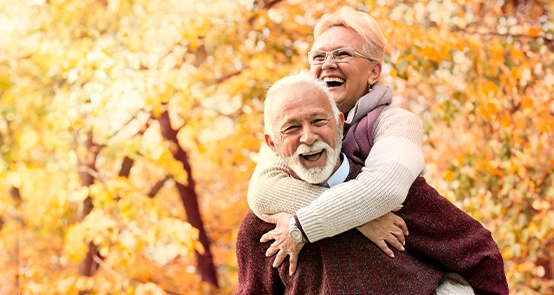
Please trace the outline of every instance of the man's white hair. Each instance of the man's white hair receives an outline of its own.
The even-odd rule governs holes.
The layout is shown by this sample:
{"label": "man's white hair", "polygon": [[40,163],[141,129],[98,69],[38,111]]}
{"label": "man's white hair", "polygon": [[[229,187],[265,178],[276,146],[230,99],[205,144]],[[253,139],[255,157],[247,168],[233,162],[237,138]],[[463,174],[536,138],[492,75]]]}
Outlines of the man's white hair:
{"label": "man's white hair", "polygon": [[338,123],[339,114],[340,112],[336,104],[331,95],[325,82],[313,76],[306,71],[303,71],[299,73],[287,76],[279,80],[272,85],[267,92],[264,104],[264,133],[269,135],[273,139],[275,139],[274,135],[274,123],[276,116],[274,108],[275,101],[274,100],[282,98],[279,94],[283,92],[288,91],[292,88],[301,87],[314,87],[324,93],[328,100],[333,111],[333,113]]}

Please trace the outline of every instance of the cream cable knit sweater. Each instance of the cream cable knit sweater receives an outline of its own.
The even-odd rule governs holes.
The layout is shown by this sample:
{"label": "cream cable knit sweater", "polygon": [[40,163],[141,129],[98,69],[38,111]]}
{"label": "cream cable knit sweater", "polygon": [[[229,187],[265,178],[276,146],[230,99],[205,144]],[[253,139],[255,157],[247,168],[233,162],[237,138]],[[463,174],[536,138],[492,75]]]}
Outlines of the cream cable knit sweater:
{"label": "cream cable knit sweater", "polygon": [[374,144],[362,172],[357,178],[329,189],[307,183],[290,177],[283,162],[264,143],[261,148],[259,161],[251,179],[248,195],[249,206],[258,217],[263,213],[270,214],[281,212],[296,213],[310,242],[314,242],[346,231],[386,214],[404,202],[411,184],[424,168],[424,159],[422,149],[423,130],[421,120],[413,114],[400,108],[388,106],[384,109],[375,122],[373,133]]}

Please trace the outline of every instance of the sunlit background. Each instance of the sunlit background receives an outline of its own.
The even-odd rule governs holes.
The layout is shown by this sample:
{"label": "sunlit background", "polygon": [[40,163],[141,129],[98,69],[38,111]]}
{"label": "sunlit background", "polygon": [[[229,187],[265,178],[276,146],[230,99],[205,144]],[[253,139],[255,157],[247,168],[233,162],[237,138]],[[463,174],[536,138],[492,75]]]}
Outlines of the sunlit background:
{"label": "sunlit background", "polygon": [[469,1],[239,0],[1,0],[0,13],[0,294],[233,294],[237,288],[236,234],[241,218],[248,209],[246,192],[262,138],[262,109],[265,89],[273,82],[286,74],[308,68],[306,54],[313,40],[310,32],[320,16],[345,5],[373,14],[388,40],[383,82],[395,89],[394,103],[415,112],[424,121],[427,180],[447,198],[489,228],[503,255],[511,294],[554,294],[554,152],[554,6],[548,1]]}

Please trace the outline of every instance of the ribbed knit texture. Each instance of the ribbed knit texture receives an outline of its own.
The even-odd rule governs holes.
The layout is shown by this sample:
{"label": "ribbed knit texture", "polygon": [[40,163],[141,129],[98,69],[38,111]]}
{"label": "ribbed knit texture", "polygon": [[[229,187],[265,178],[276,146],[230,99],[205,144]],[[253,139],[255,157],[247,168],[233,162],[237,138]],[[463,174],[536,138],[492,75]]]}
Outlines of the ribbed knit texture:
{"label": "ribbed knit texture", "polygon": [[[344,294],[435,294],[434,289],[443,273],[441,269],[434,267],[427,259],[422,259],[410,252],[397,253],[397,258],[392,259],[383,254],[377,246],[369,241],[356,230],[351,230],[332,238],[324,239],[315,243],[306,244],[302,249],[296,273],[292,276],[288,276],[289,261],[287,260],[277,269],[271,267],[275,256],[267,258],[264,254],[271,243],[260,243],[259,240],[264,233],[274,228],[274,225],[262,221],[249,211],[241,223],[237,238],[237,252],[239,280],[239,288],[236,294]],[[351,168],[347,179],[354,179],[360,172],[362,167],[351,162]]]}
{"label": "ribbed knit texture", "polygon": [[259,243],[262,234],[272,229],[274,225],[263,222],[250,211],[242,222],[237,238],[237,253],[239,280],[237,295],[258,294],[262,295],[281,294],[313,295],[320,294],[377,294],[382,295],[391,294],[435,294],[435,289],[443,273],[440,269],[431,266],[430,261],[417,259],[417,257],[406,253],[396,253],[397,257],[393,259],[388,257],[374,244],[370,242],[360,233],[356,230],[351,230],[332,238],[324,239],[316,243],[304,245],[299,258],[297,270],[293,276],[288,276],[289,260],[285,260],[279,268],[272,268],[274,257],[267,258],[264,254],[271,243]]}
{"label": "ribbed knit texture", "polygon": [[[503,261],[496,244],[488,231],[482,225],[441,196],[425,182],[424,177],[418,177],[412,186],[403,208],[397,214],[405,220],[410,231],[406,241],[406,251],[400,252],[394,250],[396,258],[390,258],[383,254],[374,243],[370,242],[356,230],[351,230],[331,238],[327,238],[315,243],[306,244],[300,253],[297,271],[291,278],[288,274],[288,259],[277,269],[271,267],[274,257],[265,257],[265,252],[271,243],[260,243],[259,240],[264,233],[274,228],[274,225],[263,222],[250,211],[243,220],[237,236],[237,255],[239,270],[239,288],[236,294],[435,294],[435,289],[445,272],[456,271],[471,284],[477,294],[508,294],[508,287],[504,273]],[[441,291],[445,294],[459,294],[464,291],[451,278]]]}
{"label": "ribbed knit texture", "polygon": [[438,286],[436,290],[438,295],[451,295],[470,294],[474,294],[472,287],[459,275],[455,273],[446,273],[440,281]]}
{"label": "ribbed knit texture", "polygon": [[[329,189],[291,178],[288,173],[283,161],[278,157],[264,144],[260,150],[260,158],[251,179],[248,194],[249,207],[260,218],[262,213],[296,212],[306,234],[310,241],[315,241],[341,233],[379,217],[391,211],[404,201],[410,184],[425,169],[421,144],[423,132],[421,121],[417,116],[403,109],[394,107],[386,107],[379,116],[372,131],[374,142],[374,151],[367,160],[367,167],[356,179]],[[375,97],[376,101],[387,101]]]}
{"label": "ribbed knit texture", "polygon": [[[407,246],[409,250],[395,255],[422,255],[415,264],[433,258],[435,266],[429,265],[432,273],[440,269],[439,279],[445,269],[460,272],[482,294],[507,294],[508,290],[503,268],[503,262],[497,247],[489,232],[476,221],[443,198],[420,177],[410,186],[423,169],[424,164],[421,148],[422,129],[420,120],[412,114],[399,108],[386,107],[378,116],[373,128],[368,128],[367,122],[351,122],[349,133],[356,135],[345,139],[343,151],[366,166],[356,179],[327,190],[289,177],[283,162],[266,147],[262,147],[260,160],[251,181],[247,200],[255,213],[296,212],[306,234],[312,242],[344,232],[335,238],[322,240],[318,243],[306,245],[301,253],[301,259],[312,262],[317,259],[303,252],[307,249],[326,246],[325,251],[331,251],[330,241],[336,241],[338,251],[333,255],[321,257],[324,273],[315,268],[308,272],[308,285],[312,287],[317,277],[324,282],[315,293],[301,291],[293,294],[388,294],[389,288],[374,292],[354,281],[360,276],[367,276],[370,261],[358,256],[360,247],[374,244],[363,239],[364,245],[354,243],[353,252],[345,250],[354,239],[348,235],[347,240],[337,239],[351,232],[361,236],[356,230],[348,230],[387,213],[403,202],[409,190],[412,201],[416,199],[410,210],[402,209],[401,213],[412,212],[406,216],[400,214],[408,224],[410,235]],[[237,255],[239,263],[240,294],[277,294],[265,292],[252,292],[251,285],[266,287],[258,273],[248,271],[250,263],[270,266],[265,269],[272,279],[277,278],[271,267],[272,257],[267,262],[263,254],[269,245],[258,243],[260,236],[273,228],[255,224],[262,221],[248,215],[245,220],[255,225],[241,228],[237,242]],[[433,294],[438,282],[432,281],[433,287],[428,293],[422,285],[410,292],[409,286],[402,287],[392,294]],[[385,270],[381,264],[381,271],[376,273],[383,279],[398,279],[394,270]],[[284,285],[276,288],[283,288],[286,284],[288,264],[279,269]],[[404,277],[409,285],[413,284],[424,271]],[[352,256],[354,260],[333,265],[333,260],[340,260]],[[246,249],[263,245],[264,249],[248,250],[242,248],[246,243]],[[334,283],[349,286],[345,290],[341,287],[331,288]],[[325,265],[332,265],[340,272],[334,273]],[[445,292],[449,295],[449,284],[443,284]],[[354,270],[356,262],[360,262],[360,269]],[[370,154],[372,139],[376,139]],[[456,294],[465,293],[458,288]],[[378,250],[379,255],[390,260]],[[257,233],[255,227],[263,228]],[[369,108],[354,108],[365,111]],[[425,205],[423,210],[417,205]],[[418,241],[418,230],[421,234]]]}
{"label": "ribbed knit texture", "polygon": [[[481,224],[440,195],[435,189],[428,185],[423,177],[418,177],[411,186],[403,208],[397,214],[404,219],[410,232],[406,242],[406,248],[421,253],[423,257],[429,258],[445,269],[456,272],[462,276],[473,288],[477,294],[508,294],[508,287],[504,271],[503,260],[496,244],[488,230],[484,228]],[[370,114],[351,126],[343,142],[343,151],[354,164],[361,166],[368,163],[366,159],[373,151],[371,144],[371,135],[367,130],[373,119]],[[440,291],[450,292],[452,288],[460,285],[448,280],[445,289]]]}

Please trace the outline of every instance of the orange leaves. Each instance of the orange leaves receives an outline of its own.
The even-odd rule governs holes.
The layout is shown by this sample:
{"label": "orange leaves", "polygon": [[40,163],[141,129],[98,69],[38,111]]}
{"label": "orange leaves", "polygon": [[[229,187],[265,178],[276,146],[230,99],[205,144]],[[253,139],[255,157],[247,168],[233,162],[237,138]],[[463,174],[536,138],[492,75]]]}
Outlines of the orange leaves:
{"label": "orange leaves", "polygon": [[537,125],[538,130],[546,134],[551,133],[554,131],[554,118],[547,116],[544,120],[540,120]]}
{"label": "orange leaves", "polygon": [[485,172],[489,173],[494,176],[498,176],[501,177],[505,176],[505,172],[501,169],[500,169],[499,165],[500,165],[498,161],[483,160],[482,162],[484,162],[484,166],[483,167]]}
{"label": "orange leaves", "polygon": [[491,58],[490,61],[493,65],[496,64],[500,64],[504,62],[504,48],[503,46],[497,38],[492,38],[490,41],[488,48],[488,52]]}
{"label": "orange leaves", "polygon": [[528,28],[526,33],[531,37],[535,37],[539,36],[540,31],[541,33],[540,29],[539,29],[535,27],[530,27]]}
{"label": "orange leaves", "polygon": [[477,106],[478,113],[483,117],[485,121],[488,121],[495,118],[498,114],[500,109],[500,100],[498,96],[500,90],[499,87],[490,81],[480,81],[477,87],[478,91],[476,94],[479,96],[477,98],[479,103]]}
{"label": "orange leaves", "polygon": [[509,58],[514,61],[520,62],[524,60],[525,56],[524,52],[523,52],[519,46],[511,46],[510,48],[509,55],[510,53]]}
{"label": "orange leaves", "polygon": [[[174,129],[179,127],[179,143],[190,155],[205,224],[216,249],[212,249],[223,286],[218,292],[232,295],[236,288],[236,262],[234,258],[234,236],[242,213],[248,209],[245,196],[261,138],[263,100],[268,84],[293,71],[307,68],[305,54],[311,44],[311,27],[322,13],[343,5],[343,1],[280,1],[269,10],[246,1],[133,1],[95,1],[56,0],[44,5],[12,0],[0,1],[2,36],[0,40],[0,190],[7,192],[13,185],[20,189],[19,199],[8,193],[0,194],[0,214],[6,219],[0,238],[8,259],[13,256],[16,237],[24,241],[19,266],[13,262],[0,269],[0,286],[21,269],[30,274],[20,285],[25,292],[38,287],[38,293],[76,293],[77,288],[109,292],[161,293],[160,288],[182,294],[203,293],[195,273],[193,251],[202,251],[197,240],[198,232],[187,223],[174,182],[185,183],[188,176],[161,138],[157,124],[152,119],[169,108]],[[503,252],[512,293],[530,293],[530,281],[548,276],[534,271],[536,254],[553,232],[552,220],[554,120],[553,111],[554,57],[545,36],[552,23],[542,8],[547,1],[535,1],[532,10],[502,15],[505,8],[494,2],[424,1],[409,5],[386,1],[379,4],[350,1],[351,5],[373,13],[388,40],[386,61],[393,69],[383,81],[395,90],[395,100],[420,115],[426,127],[426,159],[433,168],[429,176],[452,202],[456,202],[491,229]],[[105,258],[99,274],[91,279],[76,279],[76,265],[86,252],[89,241],[97,245]],[[77,217],[88,195],[96,208],[87,218],[79,222]],[[127,156],[135,160],[128,177],[118,177],[122,158]],[[146,196],[159,180],[165,180],[154,200]],[[90,188],[80,184],[79,173],[95,178]],[[87,159],[96,165],[96,170],[81,166],[78,161]],[[86,145],[86,134],[92,130],[92,147]],[[535,286],[532,292],[545,291]]]}

